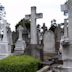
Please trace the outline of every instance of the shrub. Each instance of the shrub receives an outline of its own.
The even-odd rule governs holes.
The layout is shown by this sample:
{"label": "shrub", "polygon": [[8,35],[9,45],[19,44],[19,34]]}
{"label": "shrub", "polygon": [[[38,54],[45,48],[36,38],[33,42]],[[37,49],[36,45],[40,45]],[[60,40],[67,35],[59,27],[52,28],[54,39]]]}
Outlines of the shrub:
{"label": "shrub", "polygon": [[34,58],[29,56],[23,56],[25,55],[21,56],[10,56],[5,59],[1,60],[0,61],[0,72],[36,72],[38,68],[38,63],[39,65],[40,61]]}

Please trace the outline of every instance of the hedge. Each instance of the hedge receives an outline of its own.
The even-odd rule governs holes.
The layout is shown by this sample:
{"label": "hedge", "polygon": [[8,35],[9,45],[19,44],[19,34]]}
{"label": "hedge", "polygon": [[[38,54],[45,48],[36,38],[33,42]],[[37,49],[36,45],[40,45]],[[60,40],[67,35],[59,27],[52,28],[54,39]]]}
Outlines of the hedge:
{"label": "hedge", "polygon": [[40,61],[32,57],[28,56],[10,56],[5,59],[1,60],[0,61],[0,72],[36,72],[38,68],[38,66],[40,62]]}

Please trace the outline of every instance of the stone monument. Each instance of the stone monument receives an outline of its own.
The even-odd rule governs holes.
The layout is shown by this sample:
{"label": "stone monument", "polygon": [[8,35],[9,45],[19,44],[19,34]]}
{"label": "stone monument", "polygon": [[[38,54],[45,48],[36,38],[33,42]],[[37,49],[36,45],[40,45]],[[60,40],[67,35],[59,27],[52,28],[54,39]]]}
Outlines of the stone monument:
{"label": "stone monument", "polygon": [[44,22],[42,28],[43,30],[43,34],[44,34],[46,30],[47,32],[47,28]]}
{"label": "stone monument", "polygon": [[25,18],[27,19],[31,19],[31,44],[37,44],[37,34],[36,23],[36,19],[41,18],[43,17],[42,13],[40,13],[36,14],[36,7],[31,7],[31,15],[26,15]]}
{"label": "stone monument", "polygon": [[55,37],[53,32],[49,30],[50,31],[46,31],[44,35],[44,49],[43,47],[44,55],[44,60],[48,60],[49,57],[53,57],[55,54]]}
{"label": "stone monument", "polygon": [[30,19],[31,21],[31,23],[30,30],[31,28],[30,33],[31,33],[30,37],[31,35],[30,46],[32,50],[30,51],[32,51],[31,54],[35,57],[36,57],[37,49],[37,30],[36,23],[36,19],[44,17],[43,16],[43,14],[42,13],[38,13],[37,15],[36,11],[36,7],[35,6],[31,7],[31,15],[25,15],[25,16],[26,19]]}
{"label": "stone monument", "polygon": [[8,40],[7,31],[8,24],[6,20],[5,19],[5,10],[3,6],[1,4],[0,7],[0,37],[1,35],[0,40],[0,59],[6,58],[7,56],[11,55],[11,46]]}
{"label": "stone monument", "polygon": [[41,44],[40,37],[41,34],[40,29],[40,25],[38,23],[37,28],[37,42],[39,46]]}
{"label": "stone monument", "polygon": [[8,41],[11,46],[11,48],[13,48],[13,44],[12,35],[11,28],[8,26],[11,24],[8,24],[7,31]]}
{"label": "stone monument", "polygon": [[22,39],[22,35],[23,27],[19,25],[19,27],[17,29],[19,33],[19,37],[15,45],[15,50],[14,52],[17,56],[19,54],[23,54],[26,47],[26,44],[24,40]]}
{"label": "stone monument", "polygon": [[[61,6],[62,7],[62,10],[64,12],[65,15],[67,13],[68,14],[68,27],[67,27],[67,20],[65,19],[65,25],[64,25],[64,36],[63,39],[61,39],[61,45],[62,45],[62,59],[63,59],[63,67],[62,68],[64,68],[62,69],[62,72],[72,72],[72,0],[69,0],[65,4]],[[68,28],[68,29],[67,29]]]}

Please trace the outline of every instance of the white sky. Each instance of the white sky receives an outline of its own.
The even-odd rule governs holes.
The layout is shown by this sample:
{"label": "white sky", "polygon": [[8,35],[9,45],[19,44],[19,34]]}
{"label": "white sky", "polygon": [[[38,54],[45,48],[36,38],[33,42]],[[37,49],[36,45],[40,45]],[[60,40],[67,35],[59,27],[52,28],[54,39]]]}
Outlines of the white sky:
{"label": "white sky", "polygon": [[16,29],[14,28],[17,23],[23,18],[24,18],[26,14],[30,14],[31,13],[30,10],[31,5],[32,6],[36,6],[37,8],[37,13],[43,13],[43,18],[42,19],[38,19],[37,22],[38,25],[39,23],[42,27],[42,25],[45,21],[47,27],[50,27],[50,23],[51,25],[50,21],[53,19],[56,19],[58,24],[59,23],[60,23],[64,21],[64,16],[62,11],[61,13],[61,9],[60,5],[65,3],[67,1],[65,0],[0,0],[0,3],[5,7],[6,13],[6,17],[7,21],[12,25],[10,25],[11,29],[12,30]]}

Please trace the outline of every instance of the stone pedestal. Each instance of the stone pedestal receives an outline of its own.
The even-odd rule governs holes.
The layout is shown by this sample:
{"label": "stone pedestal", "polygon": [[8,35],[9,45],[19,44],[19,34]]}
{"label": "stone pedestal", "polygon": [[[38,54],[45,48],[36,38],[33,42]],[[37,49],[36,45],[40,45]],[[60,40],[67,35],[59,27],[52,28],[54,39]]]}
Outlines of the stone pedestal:
{"label": "stone pedestal", "polygon": [[6,58],[7,56],[11,55],[11,46],[6,42],[0,42],[0,59]]}
{"label": "stone pedestal", "polygon": [[18,40],[15,45],[15,51],[14,51],[16,55],[23,54],[24,54],[24,51],[26,47],[25,41],[21,40]]}
{"label": "stone pedestal", "polygon": [[37,44],[30,44],[31,50],[31,55],[36,58],[40,59],[40,49],[39,49]]}
{"label": "stone pedestal", "polygon": [[69,46],[65,47],[64,48],[62,54],[63,64],[63,68],[64,68],[63,72],[72,72],[72,57],[71,59],[72,53],[72,45],[70,44]]}

